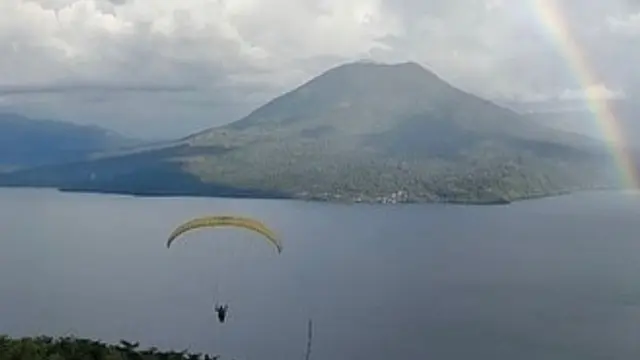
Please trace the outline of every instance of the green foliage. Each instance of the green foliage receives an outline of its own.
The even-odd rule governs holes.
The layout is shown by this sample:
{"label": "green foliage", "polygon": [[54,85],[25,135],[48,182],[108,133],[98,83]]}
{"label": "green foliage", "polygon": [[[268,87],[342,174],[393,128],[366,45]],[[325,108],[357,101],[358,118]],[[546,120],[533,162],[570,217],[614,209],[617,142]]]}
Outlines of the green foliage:
{"label": "green foliage", "polygon": [[196,360],[201,359],[210,360],[216,359],[220,357],[193,353],[171,351],[162,352],[155,348],[139,349],[139,343],[130,343],[123,340],[116,346],[93,340],[73,337],[65,337],[55,338],[44,336],[15,339],[0,335],[0,360],[157,360]]}

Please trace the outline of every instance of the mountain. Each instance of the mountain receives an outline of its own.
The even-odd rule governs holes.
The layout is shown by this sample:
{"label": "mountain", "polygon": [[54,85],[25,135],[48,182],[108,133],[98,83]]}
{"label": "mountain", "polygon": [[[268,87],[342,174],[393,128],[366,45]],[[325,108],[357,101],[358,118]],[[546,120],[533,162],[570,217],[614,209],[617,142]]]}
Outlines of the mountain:
{"label": "mountain", "polygon": [[66,190],[115,192],[148,195],[189,195],[283,197],[325,200],[337,199],[368,202],[435,201],[474,203],[500,203],[582,189],[613,186],[615,182],[608,153],[601,143],[587,137],[557,130],[528,121],[518,113],[453,87],[433,73],[414,63],[388,64],[366,63],[349,63],[330,69],[297,88],[274,99],[236,122],[203,131],[168,144],[110,155],[89,161],[19,171],[0,178],[0,184],[18,186],[55,186]]}
{"label": "mountain", "polygon": [[42,165],[60,163],[85,159],[93,153],[123,146],[130,146],[138,143],[113,132],[96,126],[86,126],[50,120],[31,119],[20,115],[9,113],[0,113],[0,169],[10,169],[30,167]]}

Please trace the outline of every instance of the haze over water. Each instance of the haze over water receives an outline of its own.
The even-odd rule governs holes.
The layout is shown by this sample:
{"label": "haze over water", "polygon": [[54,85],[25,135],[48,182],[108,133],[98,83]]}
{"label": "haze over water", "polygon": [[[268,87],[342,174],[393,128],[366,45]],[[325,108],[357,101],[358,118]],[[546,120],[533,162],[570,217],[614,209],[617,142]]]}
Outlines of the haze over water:
{"label": "haze over water", "polygon": [[[630,193],[586,193],[493,207],[429,205],[388,206],[344,205],[281,201],[192,198],[138,198],[122,196],[59,193],[51,190],[1,189],[0,194],[0,332],[15,336],[74,334],[113,342],[124,339],[148,346],[219,353],[226,359],[303,359],[305,349],[307,319],[314,318],[313,359],[378,359],[401,358],[475,359],[638,359],[640,350],[640,196]],[[190,217],[222,213],[249,215],[264,221],[281,235],[285,249],[279,257],[257,234],[233,229],[202,230],[188,234],[168,250],[164,243],[172,228]],[[216,299],[230,303],[229,322],[219,325],[211,311]]]}

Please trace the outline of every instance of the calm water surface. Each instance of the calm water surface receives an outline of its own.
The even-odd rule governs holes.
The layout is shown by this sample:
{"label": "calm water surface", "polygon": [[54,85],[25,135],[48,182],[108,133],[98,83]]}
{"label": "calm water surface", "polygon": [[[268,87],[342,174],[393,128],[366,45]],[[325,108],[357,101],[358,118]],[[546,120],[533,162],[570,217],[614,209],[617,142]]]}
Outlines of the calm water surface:
{"label": "calm water surface", "polygon": [[[632,193],[591,193],[525,202],[502,207],[334,205],[287,201],[165,198],[157,199],[84,194],[65,194],[50,190],[1,189],[0,198],[0,332],[15,336],[72,334],[109,341],[140,340],[140,345],[218,353],[227,359],[303,359],[308,318],[314,321],[313,359],[374,359],[405,358],[457,359],[640,359],[640,196]],[[229,229],[195,231],[167,250],[163,241],[174,226],[190,217],[218,213],[248,214],[264,220],[280,234],[286,247],[279,257],[260,237],[246,231]],[[230,303],[229,322],[219,325],[211,309],[216,300]]]}

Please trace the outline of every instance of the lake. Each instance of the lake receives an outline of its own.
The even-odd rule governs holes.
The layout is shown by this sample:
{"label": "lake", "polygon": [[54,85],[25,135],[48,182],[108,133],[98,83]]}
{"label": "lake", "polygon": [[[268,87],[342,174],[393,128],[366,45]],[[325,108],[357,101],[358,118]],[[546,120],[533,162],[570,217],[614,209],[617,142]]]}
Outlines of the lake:
{"label": "lake", "polygon": [[[598,192],[527,201],[503,206],[411,205],[343,205],[295,201],[194,198],[138,198],[125,196],[67,193],[43,189],[0,189],[0,332],[14,336],[73,335],[115,342],[124,339],[163,349],[182,349],[221,354],[223,359],[303,359],[307,340],[307,320],[313,319],[312,359],[546,359],[638,359],[640,355],[640,195],[628,192]],[[264,221],[281,236],[285,250],[279,255],[260,236],[245,230],[219,228],[187,233],[169,249],[164,246],[167,235],[179,223],[195,216],[224,213],[248,215]],[[219,325],[211,308],[217,300],[230,305],[228,322]]]}

